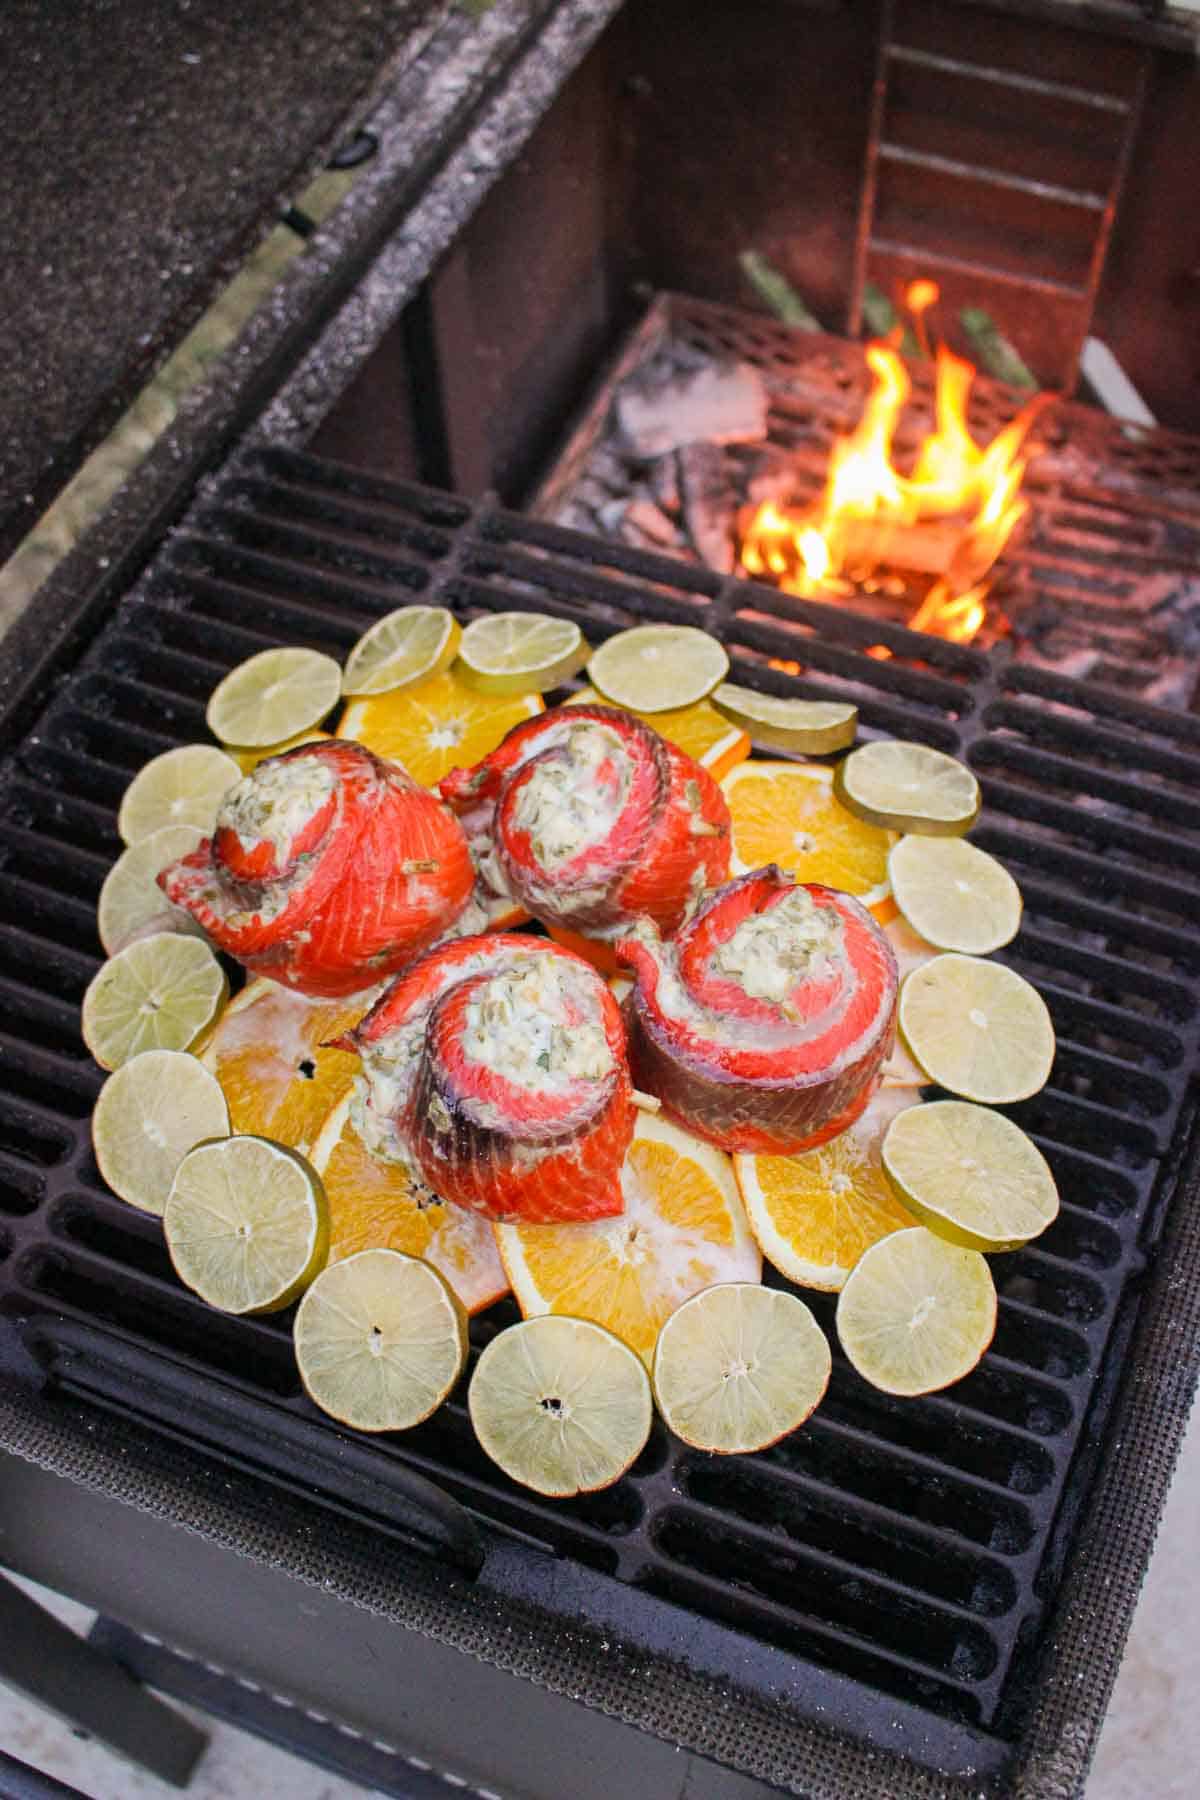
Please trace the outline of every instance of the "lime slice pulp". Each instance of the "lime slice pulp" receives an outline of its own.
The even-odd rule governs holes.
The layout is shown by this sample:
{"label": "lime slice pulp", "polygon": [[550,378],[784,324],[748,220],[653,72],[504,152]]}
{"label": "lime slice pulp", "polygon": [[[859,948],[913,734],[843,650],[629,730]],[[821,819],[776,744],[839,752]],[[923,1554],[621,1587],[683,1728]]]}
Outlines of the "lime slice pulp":
{"label": "lime slice pulp", "polygon": [[397,609],[373,624],[354,646],[346,659],[341,684],[343,696],[376,695],[406,687],[447,668],[455,656],[462,631],[448,609],[434,606],[415,605]]}
{"label": "lime slice pulp", "polygon": [[260,652],[237,666],[221,681],[209,700],[206,716],[209,728],[222,744],[247,749],[276,745],[318,725],[337,703],[341,693],[342,671],[332,657],[305,648],[288,646]]}
{"label": "lime slice pulp", "polygon": [[1049,1078],[1055,1051],[1055,1034],[1048,1010],[1037,991],[1019,975],[1002,965],[954,952],[935,957],[908,975],[901,988],[897,1015],[900,1033],[911,1054],[930,1079],[957,1096],[985,1104],[1010,1104],[1038,1093]]}
{"label": "lime slice pulp", "polygon": [[228,981],[212,950],[201,939],[160,931],[130,944],[103,964],[85,992],[82,1008],[82,1036],[93,1057],[103,1068],[114,1069],[142,1051],[154,1048],[188,1050],[220,1013],[228,996]]}
{"label": "lime slice pulp", "polygon": [[229,1113],[220,1085],[195,1057],[177,1051],[149,1050],[131,1059],[109,1076],[98,1097],[92,1116],[92,1146],[101,1175],[116,1194],[141,1210],[161,1215],[180,1161],[200,1141],[228,1135]]}
{"label": "lime slice pulp", "polygon": [[180,1279],[214,1308],[237,1315],[279,1311],[298,1298],[324,1264],[328,1246],[328,1216],[323,1187],[311,1165],[296,1152],[265,1138],[235,1136],[199,1144],[181,1159],[166,1201],[163,1216],[167,1248]]}
{"label": "lime slice pulp", "polygon": [[723,681],[712,693],[712,702],[726,717],[746,731],[756,745],[810,755],[828,754],[852,746],[857,730],[858,709],[850,703],[779,697]]}
{"label": "lime slice pulp", "polygon": [[976,821],[981,807],[980,786],[971,771],[956,759],[924,745],[898,740],[880,740],[858,747],[838,765],[834,781],[838,797],[846,807],[867,822],[895,831],[934,836],[958,836],[966,833]]}
{"label": "lime slice pulp", "polygon": [[864,1253],[844,1286],[837,1305],[836,1327],[845,1355],[864,1380],[886,1393],[908,1397],[937,1391],[964,1377],[977,1365],[994,1335],[997,1307],[995,1290],[988,1264],[978,1251],[953,1246],[920,1225],[885,1237]]}
{"label": "lime slice pulp", "polygon": [[191,826],[203,834],[211,833],[222,796],[240,779],[241,772],[236,762],[222,750],[206,744],[182,745],[155,758],[143,766],[124,793],[118,815],[118,831],[125,845],[133,845],[167,826]]}
{"label": "lime slice pulp", "polygon": [[728,670],[728,655],[713,636],[695,627],[653,624],[637,627],[614,635],[595,651],[586,666],[589,680],[605,699],[638,712],[653,713],[687,706],[709,695],[723,680]]}
{"label": "lime slice pulp", "polygon": [[1017,1249],[1045,1230],[1058,1213],[1059,1199],[1054,1179],[1044,1157],[1027,1135],[1008,1118],[985,1107],[958,1101],[938,1101],[904,1112],[894,1119],[881,1146],[884,1171],[901,1202],[928,1228],[951,1243],[988,1253]]}
{"label": "lime slice pulp", "polygon": [[888,871],[897,905],[910,926],[927,942],[940,949],[983,955],[1009,944],[1020,928],[1022,903],[1019,887],[999,861],[962,839],[905,836],[889,853]]}
{"label": "lime slice pulp", "polygon": [[577,623],[543,614],[515,611],[483,616],[469,624],[462,635],[455,672],[464,683],[479,692],[499,696],[528,692],[544,692],[561,684],[575,675],[588,659],[589,648]]}

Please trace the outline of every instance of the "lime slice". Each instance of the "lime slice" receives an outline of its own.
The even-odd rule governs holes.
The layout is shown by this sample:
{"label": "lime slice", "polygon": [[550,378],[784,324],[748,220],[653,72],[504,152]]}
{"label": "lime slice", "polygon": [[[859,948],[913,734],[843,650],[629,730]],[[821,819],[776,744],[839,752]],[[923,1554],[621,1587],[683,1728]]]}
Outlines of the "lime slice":
{"label": "lime slice", "polygon": [[546,691],[573,677],[587,660],[590,650],[577,624],[543,614],[515,611],[482,616],[469,624],[462,635],[454,674],[476,691],[497,696]]}
{"label": "lime slice", "polygon": [[1019,931],[1022,912],[1021,892],[1011,875],[996,859],[962,839],[909,836],[903,838],[890,852],[888,866],[894,898],[905,919],[920,936],[939,949],[984,955],[1009,943]]}
{"label": "lime slice", "polygon": [[528,1319],[498,1334],[483,1351],[472,1377],[468,1398],[471,1419],[483,1450],[514,1480],[545,1495],[565,1497],[606,1487],[618,1479],[632,1464],[648,1440],[653,1415],[650,1382],[641,1359],[606,1328],[589,1321],[548,1314]]}
{"label": "lime slice", "polygon": [[859,747],[841,762],[835,774],[835,789],[844,806],[868,822],[895,831],[930,836],[959,836],[965,834],[977,820],[981,805],[980,785],[969,769],[952,757],[918,743],[882,739]]}
{"label": "lime slice", "polygon": [[884,1171],[897,1196],[913,1215],[939,1236],[956,1245],[984,1252],[1015,1250],[1046,1229],[1057,1215],[1060,1200],[1048,1163],[1027,1135],[1005,1115],[962,1101],[939,1101],[903,1112],[894,1119],[881,1145]]}
{"label": "lime slice", "polygon": [[177,1051],[151,1050],[136,1056],[108,1077],[97,1099],[92,1118],[92,1146],[101,1175],[116,1195],[144,1211],[161,1215],[181,1158],[200,1141],[229,1135],[229,1116],[224,1096],[214,1076],[194,1057]]}
{"label": "lime slice", "polygon": [[208,745],[185,745],[160,755],[145,765],[124,792],[118,816],[118,831],[124,843],[131,846],[167,826],[189,825],[206,835],[212,831],[220,801],[231,786],[242,777],[237,763],[222,750]]}
{"label": "lime slice", "polygon": [[462,631],[447,608],[415,604],[395,610],[371,626],[350,651],[342,673],[341,692],[347,696],[378,694],[403,688],[447,668],[455,657]]}
{"label": "lime slice", "polygon": [[194,937],[161,931],[131,944],[103,964],[85,992],[82,1007],[82,1035],[95,1060],[105,1069],[115,1069],[147,1049],[188,1050],[215,1019],[228,998],[228,979],[208,944]]}
{"label": "lime slice", "polygon": [[848,703],[777,697],[723,681],[713,692],[712,703],[728,718],[745,730],[756,745],[812,755],[826,754],[849,747],[854,741],[857,730],[858,708]]}
{"label": "lime slice", "polygon": [[1046,1004],[1027,980],[1002,965],[950,952],[936,957],[911,973],[901,987],[898,1011],[899,1032],[915,1060],[933,1082],[964,1098],[987,1104],[1009,1104],[1039,1092],[1049,1077],[1055,1051],[1055,1034]]}
{"label": "lime slice", "polygon": [[443,1277],[430,1264],[396,1250],[372,1247],[334,1264],[320,1272],[301,1302],[294,1324],[295,1353],[303,1385],[315,1404],[341,1422],[363,1431],[408,1430],[429,1416],[453,1389],[464,1367],[468,1350],[467,1315]]}
{"label": "lime slice", "polygon": [[232,1136],[197,1145],[181,1159],[167,1198],[163,1214],[166,1245],[179,1278],[213,1307],[234,1315],[280,1311],[299,1297],[325,1263],[328,1245],[328,1213],[322,1183],[309,1163],[296,1152],[270,1140],[251,1136]]}
{"label": "lime slice", "polygon": [[988,1264],[979,1252],[952,1245],[919,1225],[886,1237],[867,1250],[857,1263],[839,1297],[836,1316],[837,1333],[847,1358],[864,1380],[886,1393],[910,1397],[937,1391],[964,1377],[976,1366],[994,1336],[997,1306],[995,1290]]}
{"label": "lime slice", "polygon": [[825,1394],[831,1370],[830,1346],[808,1307],[797,1296],[745,1282],[716,1285],[686,1301],[664,1324],[657,1340],[653,1371],[655,1399],[666,1424],[684,1442],[702,1450],[724,1454],[757,1452],[803,1424]]}
{"label": "lime slice", "polygon": [[201,930],[184,909],[171,905],[155,880],[160,871],[194,849],[203,840],[204,832],[190,825],[165,826],[124,851],[110,871],[101,888],[97,914],[98,935],[106,953],[113,954],[142,934],[150,923],[159,931],[172,931],[195,935]]}
{"label": "lime slice", "polygon": [[342,671],[333,658],[303,647],[281,647],[259,652],[233,669],[217,686],[208,703],[206,718],[211,732],[224,744],[246,749],[275,745],[320,724],[341,697]]}
{"label": "lime slice", "polygon": [[689,705],[709,695],[723,680],[728,670],[728,656],[716,639],[696,627],[652,624],[629,629],[610,638],[593,653],[587,665],[588,678],[607,700],[636,711],[651,714]]}

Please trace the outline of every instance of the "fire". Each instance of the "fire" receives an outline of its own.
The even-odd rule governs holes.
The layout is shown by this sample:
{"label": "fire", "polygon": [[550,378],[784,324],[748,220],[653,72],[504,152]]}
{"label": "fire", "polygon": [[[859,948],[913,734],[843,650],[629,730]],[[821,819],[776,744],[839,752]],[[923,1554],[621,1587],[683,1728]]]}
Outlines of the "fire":
{"label": "fire", "polygon": [[[853,593],[855,585],[875,579],[880,572],[903,571],[932,579],[911,625],[963,643],[975,635],[985,619],[989,572],[1029,505],[1019,492],[1029,458],[1020,453],[1033,419],[1049,396],[1037,395],[987,446],[975,443],[965,417],[976,369],[941,343],[937,344],[935,429],[922,442],[911,474],[905,476],[893,462],[892,445],[899,418],[912,384],[898,350],[901,327],[889,339],[869,342],[865,354],[875,382],[855,431],[834,441],[823,496],[804,510],[767,501],[758,508],[744,534],[740,558],[747,573],[772,577],[783,590],[805,596]],[[905,297],[923,343],[927,316],[939,296],[934,282],[913,282]]]}

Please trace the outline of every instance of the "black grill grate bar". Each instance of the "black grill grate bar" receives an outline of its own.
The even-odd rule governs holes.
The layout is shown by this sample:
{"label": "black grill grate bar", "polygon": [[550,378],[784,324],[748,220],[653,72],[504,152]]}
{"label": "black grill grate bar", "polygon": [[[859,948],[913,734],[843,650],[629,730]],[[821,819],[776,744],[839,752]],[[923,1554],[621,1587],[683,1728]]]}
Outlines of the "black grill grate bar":
{"label": "black grill grate bar", "polygon": [[35,1020],[58,1033],[66,1046],[71,1046],[74,1057],[83,1060],[86,1055],[79,1036],[80,1017],[79,1006],[56,998],[37,982],[38,972],[35,967],[29,970],[30,981],[24,981],[10,970],[0,977],[0,1009],[6,1008],[9,1020],[18,1020],[23,1028],[31,1028]]}
{"label": "black grill grate bar", "polygon": [[[1170,826],[1200,832],[1200,804],[1193,798],[1200,775],[1199,762],[1172,778],[1188,784],[1188,792],[1182,793],[1151,780],[1147,771],[1139,771],[1138,779],[1126,779],[1112,774],[1082,753],[1071,758],[1008,738],[983,740],[972,749],[969,759],[976,772],[991,779],[1006,772],[1029,776],[1034,784],[1045,785],[1055,796],[1081,795]],[[1122,760],[1128,765],[1128,750]]]}
{"label": "black grill grate bar", "polygon": [[1134,1059],[1094,1050],[1060,1034],[1057,1047],[1058,1083],[1062,1084],[1064,1078],[1082,1077],[1092,1084],[1093,1093],[1103,1096],[1101,1102],[1115,1115],[1156,1116],[1169,1110],[1173,1104],[1173,1095],[1165,1083],[1146,1071]]}
{"label": "black grill grate bar", "polygon": [[[91,754],[74,733],[74,740],[66,743],[51,742],[44,738],[30,739],[20,752],[20,765],[26,774],[51,786],[56,782],[86,785],[92,794],[103,794],[109,803],[111,817],[116,811],[121,797],[135,770],[110,763],[102,756]],[[88,721],[88,732],[95,737],[94,725]]]}
{"label": "black grill grate bar", "polygon": [[1114,720],[1134,726],[1138,734],[1132,742],[1140,748],[1143,737],[1152,746],[1156,739],[1175,740],[1200,751],[1200,718],[1185,712],[1154,706],[1111,688],[1059,675],[1031,664],[1011,665],[1005,674],[1004,683],[1006,691],[1031,694],[1051,701],[1071,713],[1078,712],[1101,723]]}
{"label": "black grill grate bar", "polygon": [[[1028,905],[1020,937],[1014,949],[1024,963],[1031,962],[1077,974],[1111,992],[1126,992],[1152,1002],[1160,1015],[1174,1016],[1180,1023],[1196,1018],[1196,1001],[1177,981],[1130,961],[1113,951],[1094,951],[1064,936],[1045,930],[1043,921],[1037,921],[1042,929],[1030,925]],[[1171,1042],[1179,1043],[1172,1032]]]}
{"label": "black grill grate bar", "polygon": [[[54,945],[56,954],[59,949],[78,950],[79,944],[95,941],[95,907],[6,872],[0,878],[0,917],[18,922],[32,935]],[[55,929],[65,935],[52,937],[43,927]]]}
{"label": "black grill grate bar", "polygon": [[[17,1038],[8,1031],[0,1029],[0,1088],[41,1109],[43,1098],[36,1093],[36,1084],[42,1084],[45,1098],[54,1097],[60,1104],[67,1094],[77,1097],[83,1107],[75,1116],[86,1116],[106,1075],[87,1055],[67,1057],[31,1044],[27,1038]],[[34,1095],[27,1092],[27,1085],[35,1088]],[[53,1116],[47,1107],[46,1117]]]}
{"label": "black grill grate bar", "polygon": [[[800,1565],[854,1585],[857,1599],[869,1595],[869,1602],[885,1607],[889,1600],[910,1608],[916,1595],[940,1619],[955,1625],[987,1631],[986,1620],[1011,1610],[1011,1606],[990,1613],[965,1605],[933,1590],[915,1571],[911,1579],[898,1580],[877,1567],[851,1560],[749,1518],[734,1507],[711,1506],[691,1493],[670,1507],[673,1522],[726,1532],[767,1553],[789,1558]],[[992,1569],[1001,1580],[1009,1576],[1005,1568],[976,1550],[966,1553],[982,1575]],[[794,1610],[821,1620],[822,1614],[809,1612],[800,1596]],[[951,1553],[935,1532],[934,1538],[942,1552],[962,1556],[956,1545]],[[941,1665],[931,1664],[941,1674]],[[670,1558],[670,1551],[659,1551]]]}
{"label": "black grill grate bar", "polygon": [[391,477],[385,477],[345,464],[333,463],[282,447],[262,446],[243,453],[234,468],[249,473],[263,472],[269,477],[280,478],[293,484],[308,485],[320,493],[349,494],[357,499],[375,501],[402,514],[414,516],[423,523],[448,533],[461,529],[470,516],[469,504],[456,496]]}
{"label": "black grill grate bar", "polygon": [[56,723],[77,753],[84,755],[87,761],[111,768],[127,781],[149,760],[177,741],[175,734],[163,729],[150,730],[78,702],[73,698],[71,704],[62,708],[56,718]]}
{"label": "black grill grate bar", "polygon": [[[855,1520],[867,1521],[882,1533],[917,1544],[924,1553],[944,1554],[948,1548],[958,1561],[972,1565],[979,1573],[989,1573],[998,1580],[1011,1581],[1008,1564],[1025,1560],[1020,1554],[991,1551],[950,1527],[934,1525],[894,1507],[861,1494],[854,1495]],[[757,1466],[750,1464],[743,1477],[766,1491],[776,1487],[803,1500],[818,1500],[822,1512],[835,1519],[846,1512],[846,1489],[803,1471],[771,1465]],[[680,1475],[689,1503],[705,1505],[691,1488],[691,1466],[684,1466]],[[701,1476],[719,1480],[723,1470],[700,1466]],[[997,1616],[966,1606],[961,1610],[973,1617]],[[797,1541],[785,1532],[772,1532],[790,1545]],[[911,1585],[921,1586],[919,1579]]]}
{"label": "black grill grate bar", "polygon": [[25,1101],[0,1091],[0,1148],[23,1168],[34,1172],[59,1166],[73,1153],[75,1136],[59,1116],[49,1114]]}
{"label": "black grill grate bar", "polygon": [[[197,1324],[211,1331],[214,1327],[213,1308],[169,1273],[158,1274],[144,1267],[114,1259],[61,1232],[56,1233],[52,1249],[47,1253],[69,1277],[73,1272],[95,1284],[107,1284],[114,1293],[119,1292],[132,1317],[136,1317],[139,1305],[151,1300],[156,1304],[169,1303],[167,1310],[178,1308],[181,1317],[187,1315]],[[290,1323],[278,1324],[280,1316],[237,1315],[238,1336],[243,1337],[251,1356],[261,1350],[277,1356],[281,1347],[291,1356]],[[255,1388],[252,1376],[238,1382],[251,1394]],[[28,1284],[36,1292],[42,1283],[36,1278]],[[120,1275],[119,1288],[113,1286],[116,1273]]]}
{"label": "black grill grate bar", "polygon": [[1018,1512],[1033,1526],[1033,1510],[1027,1496],[986,1475],[965,1475],[947,1462],[911,1447],[885,1440],[849,1421],[835,1418],[823,1412],[813,1416],[804,1429],[820,1437],[828,1437],[846,1446],[856,1457],[883,1465],[897,1465],[929,1484],[942,1484],[989,1503],[1006,1515]]}
{"label": "black grill grate bar", "polygon": [[81,868],[85,873],[85,882],[100,886],[112,866],[112,858],[85,846],[68,846],[16,824],[6,823],[0,829],[0,842],[20,857],[29,859],[32,866],[44,868],[52,886]]}
{"label": "black grill grate bar", "polygon": [[110,865],[120,846],[112,809],[53,788],[42,781],[26,778],[14,772],[3,800],[5,816],[0,816],[0,835],[14,825],[36,832],[41,836],[106,856]]}
{"label": "black grill grate bar", "polygon": [[[740,1581],[735,1588],[728,1576],[715,1575],[666,1551],[660,1551],[665,1572],[676,1587],[705,1593],[708,1609],[720,1616],[732,1609],[739,1617],[744,1603],[743,1589],[750,1585],[755,1610],[764,1624],[785,1642],[794,1645],[799,1637],[808,1644],[840,1650],[841,1657],[830,1657],[833,1667],[861,1667],[865,1652],[889,1686],[894,1686],[896,1675],[907,1675],[918,1689],[926,1691],[930,1685],[962,1696],[970,1704],[973,1718],[988,1695],[987,1682],[959,1676],[944,1666],[909,1653],[890,1643],[882,1646],[877,1639],[836,1624],[810,1612],[792,1608],[759,1586]],[[994,1651],[992,1635],[976,1616],[964,1621],[958,1629]],[[722,1538],[730,1536],[728,1519],[722,1514],[716,1515]],[[670,1525],[681,1517],[672,1511],[663,1523]],[[652,1577],[643,1584],[657,1587]]]}
{"label": "black grill grate bar", "polygon": [[206,736],[205,708],[199,701],[182,698],[178,695],[148,694],[147,684],[114,674],[98,674],[79,684],[76,690],[75,704],[88,715],[106,718],[118,717],[151,735],[162,737],[171,745],[178,743],[181,731],[191,730],[195,737]]}
{"label": "black grill grate bar", "polygon": [[[791,629],[765,610],[758,614],[738,613],[721,637],[732,656],[738,644],[758,651],[769,658],[796,661],[805,666],[830,672],[855,683],[882,688],[886,693],[957,719],[968,713],[973,702],[969,691],[921,670],[910,668],[895,659],[885,664],[863,656],[861,651],[874,643],[888,643],[888,634],[882,626],[864,634],[864,644],[842,646],[835,641],[811,639]],[[887,683],[872,678],[871,665],[888,670]],[[920,720],[910,720],[909,735],[920,735]]]}
{"label": "black grill grate bar", "polygon": [[1063,747],[1087,767],[1109,760],[1124,768],[1134,766],[1194,788],[1200,769],[1200,757],[1103,724],[1092,718],[1061,714],[1017,700],[1001,700],[986,708],[984,723],[990,731],[1015,734],[1001,739],[1005,745],[1022,738],[1037,746],[1052,743]]}
{"label": "black grill grate bar", "polygon": [[45,1183],[44,1173],[40,1167],[35,1167],[4,1150],[0,1150],[0,1212],[19,1215],[31,1213],[38,1207],[44,1197]]}
{"label": "black grill grate bar", "polygon": [[232,482],[226,490],[234,505],[262,519],[302,524],[310,533],[326,526],[332,534],[344,533],[393,546],[437,563],[450,555],[453,539],[443,531],[435,530],[400,513],[362,505],[352,494],[330,494],[327,488],[308,487],[246,473]]}
{"label": "black grill grate bar", "polygon": [[[1099,1037],[1124,1038],[1153,1052],[1165,1063],[1179,1063],[1186,1054],[1185,1036],[1189,1038],[1193,1034],[1167,1030],[1141,1012],[1089,995],[1085,995],[1043,979],[1037,985],[1057,1023],[1060,1017],[1067,1027],[1080,1026]],[[1018,938],[1015,944],[996,954],[998,960],[1018,966],[1022,961],[1023,940]],[[1091,1046],[1069,1038],[1065,1030],[1062,1035],[1075,1053],[1083,1055],[1103,1054]]]}
{"label": "black grill grate bar", "polygon": [[398,587],[402,590],[395,603],[411,598],[414,589],[424,589],[430,576],[426,565],[382,556],[378,552],[243,509],[215,506],[197,516],[189,533],[176,541],[177,546],[220,563],[222,550],[230,557],[252,556],[277,566],[282,582],[300,589],[307,574],[315,570],[364,588],[368,593],[377,588],[386,592]]}
{"label": "black grill grate bar", "polygon": [[354,641],[354,629],[343,624],[340,629],[332,628],[327,610],[302,610],[288,601],[280,605],[271,591],[225,581],[197,571],[190,576],[191,600],[186,623],[196,652],[211,656],[218,672],[212,683],[238,662],[281,642],[338,652]]}
{"label": "black grill grate bar", "polygon": [[1108,1193],[1117,1211],[1105,1217],[1123,1218],[1138,1211],[1144,1197],[1138,1180],[1133,1171],[1123,1169],[1116,1172],[1111,1162],[1081,1146],[1061,1144],[1047,1134],[1036,1131],[1028,1133],[1044,1155],[1056,1165],[1060,1179],[1065,1180],[1073,1176],[1079,1177],[1091,1184],[1091,1191]]}
{"label": "black grill grate bar", "polygon": [[[1034,872],[1022,873],[1021,888],[1025,903],[1024,930],[1035,921],[1043,928],[1049,919],[1061,924],[1078,938],[1089,934],[1105,939],[1105,948],[1099,953],[1107,960],[1111,955],[1118,970],[1138,966],[1130,963],[1130,949],[1142,950],[1173,968],[1195,973],[1200,967],[1200,947],[1179,929],[1104,902],[1079,891],[1048,886]],[[1195,997],[1183,993],[1178,1003],[1193,1014],[1196,1009]],[[990,838],[989,828],[982,825],[972,836],[976,843]],[[1002,834],[1004,843],[1012,841],[1006,834]],[[1059,940],[1054,939],[1056,954]]]}
{"label": "black grill grate bar", "polygon": [[256,637],[260,643],[319,641],[319,646],[343,655],[366,625],[391,610],[421,597],[420,591],[397,592],[391,587],[376,593],[355,583],[283,564],[254,552],[222,545],[188,571],[193,629],[212,619],[233,627],[249,641],[255,629],[242,620],[247,611],[262,623]]}
{"label": "black grill grate bar", "polygon": [[[973,841],[1004,860],[1024,867],[1031,862],[1042,878],[1041,892],[1046,892],[1045,879],[1048,873],[1065,883],[1098,891],[1106,900],[1118,893],[1130,902],[1131,918],[1114,909],[1108,913],[1115,931],[1128,924],[1122,935],[1131,939],[1142,922],[1137,915],[1137,908],[1151,908],[1173,915],[1190,928],[1194,916],[1195,896],[1190,887],[1137,867],[1129,867],[1088,851],[1083,851],[990,821],[974,832]],[[1176,954],[1196,952],[1177,932],[1173,940]],[[1169,848],[1161,841],[1155,845],[1160,859],[1169,860]],[[1037,823],[1042,821],[1035,801],[1026,815]],[[1164,934],[1164,942],[1172,936],[1169,929]]]}
{"label": "black grill grate bar", "polygon": [[1161,831],[1053,798],[1050,794],[1011,784],[990,773],[978,769],[985,807],[995,818],[1021,819],[1042,826],[1071,839],[1087,839],[1106,855],[1106,865],[1113,877],[1137,883],[1142,864],[1200,872],[1200,845],[1181,840],[1177,831]]}
{"label": "black grill grate bar", "polygon": [[1033,1098],[1002,1109],[1028,1132],[1040,1133],[1056,1147],[1063,1143],[1072,1148],[1104,1147],[1106,1155],[1124,1169],[1143,1167],[1160,1155],[1161,1135],[1147,1124],[1123,1114],[1115,1114],[1107,1107],[1059,1088],[1052,1088]]}

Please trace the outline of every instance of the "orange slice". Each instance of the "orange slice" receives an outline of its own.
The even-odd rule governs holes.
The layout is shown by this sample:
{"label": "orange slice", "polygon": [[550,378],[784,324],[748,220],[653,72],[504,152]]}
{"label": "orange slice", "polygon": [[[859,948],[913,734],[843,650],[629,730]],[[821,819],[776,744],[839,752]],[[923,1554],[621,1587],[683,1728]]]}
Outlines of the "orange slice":
{"label": "orange slice", "polygon": [[733,835],[732,873],[741,873],[773,862],[804,881],[824,884],[858,897],[882,924],[897,914],[887,873],[887,858],[895,834],[857,819],[834,796],[832,769],[818,764],[749,761],[738,766],[721,781],[732,815]]}
{"label": "orange slice", "polygon": [[431,787],[454,768],[470,766],[491,752],[513,726],[545,710],[540,695],[528,693],[504,698],[490,697],[473,691],[448,670],[407,688],[351,701],[342,715],[337,735],[363,743],[382,757],[400,762],[416,781]]}
{"label": "orange slice", "polygon": [[882,1087],[856,1123],[838,1137],[813,1150],[791,1157],[736,1155],[733,1163],[752,1231],[768,1261],[800,1286],[839,1292],[860,1257],[874,1242],[915,1222],[896,1197],[882,1167],[881,1143],[892,1118],[920,1101],[912,1087]]}
{"label": "orange slice", "polygon": [[[709,700],[705,699],[685,707],[649,714],[640,712],[635,714],[664,738],[699,762],[717,781],[750,755],[751,741],[748,734],[729,720]],[[570,704],[598,703],[608,705],[614,704],[589,686],[570,697]]]}
{"label": "orange slice", "polygon": [[310,1157],[324,1184],[330,1215],[330,1264],[370,1249],[388,1249],[419,1257],[439,1271],[469,1313],[474,1313],[500,1299],[509,1289],[490,1224],[479,1215],[441,1200],[422,1184],[413,1182],[402,1168],[379,1161],[368,1152],[350,1119],[350,1098],[345,1097],[325,1121]]}
{"label": "orange slice", "polygon": [[204,1049],[201,1061],[217,1077],[228,1104],[233,1132],[268,1136],[295,1149],[307,1150],[336,1103],[348,1092],[361,1063],[355,1054],[322,1047],[323,1042],[351,1028],[364,1014],[374,996],[372,992],[337,1000],[313,1000],[267,979],[252,980],[226,1011]]}
{"label": "orange slice", "polygon": [[759,1281],[762,1263],[749,1229],[728,1157],[660,1117],[642,1114],[622,1171],[625,1211],[620,1217],[583,1224],[529,1226],[504,1223],[493,1228],[515,1296],[526,1318],[551,1312],[590,1320],[609,1329],[650,1364],[660,1327],[687,1298],[718,1282]]}

